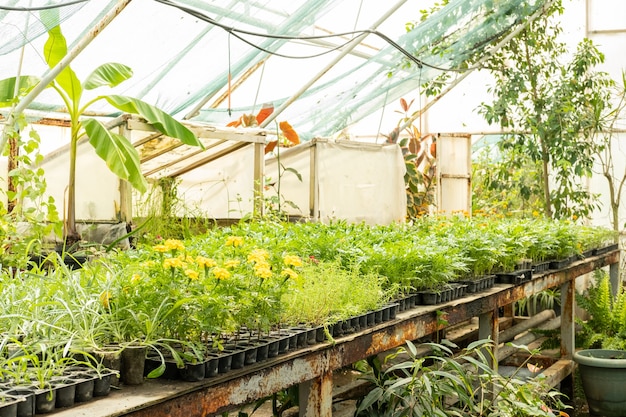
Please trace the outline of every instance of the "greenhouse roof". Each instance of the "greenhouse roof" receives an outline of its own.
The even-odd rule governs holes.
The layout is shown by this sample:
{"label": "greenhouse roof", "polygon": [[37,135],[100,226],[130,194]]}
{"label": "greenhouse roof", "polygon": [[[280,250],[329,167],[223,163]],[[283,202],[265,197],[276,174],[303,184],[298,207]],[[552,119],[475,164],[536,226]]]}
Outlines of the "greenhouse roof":
{"label": "greenhouse roof", "polygon": [[[394,3],[368,0],[100,0],[4,0],[0,6],[0,79],[22,75],[45,76],[49,71],[42,54],[47,29],[60,22],[70,52],[78,51],[70,65],[81,80],[99,65],[108,62],[121,62],[133,69],[134,77],[115,88],[114,93],[135,97],[156,105],[179,119],[224,126],[244,114],[255,113],[265,104],[274,106],[274,114],[264,122],[271,129],[272,122],[286,120],[297,130],[303,140],[332,136],[418,88],[444,71],[460,75],[469,70],[464,64],[468,57],[487,54],[510,31],[541,11],[547,0],[451,0],[450,4],[406,33],[404,23],[420,19],[419,5],[405,0]],[[52,89],[46,89],[27,105],[28,109],[46,112],[62,111],[64,104]],[[98,104],[88,109],[98,114],[118,116],[117,110]],[[103,20],[111,17],[110,23],[104,27]],[[95,89],[93,97],[103,92]]]}

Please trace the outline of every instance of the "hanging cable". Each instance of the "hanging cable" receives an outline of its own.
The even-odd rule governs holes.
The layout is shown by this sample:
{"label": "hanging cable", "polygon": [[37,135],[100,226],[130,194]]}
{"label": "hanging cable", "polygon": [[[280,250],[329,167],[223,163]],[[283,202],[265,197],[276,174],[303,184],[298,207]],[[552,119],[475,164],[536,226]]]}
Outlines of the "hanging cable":
{"label": "hanging cable", "polygon": [[232,88],[231,84],[232,80],[231,63],[231,45],[230,41],[231,37],[229,32],[228,39],[228,95],[227,93],[228,101],[228,113],[230,118],[232,116],[231,97]]}
{"label": "hanging cable", "polygon": [[72,0],[74,1],[69,1],[61,3],[55,4],[51,4],[43,6],[28,7],[24,7],[8,6],[0,5],[0,10],[13,11],[17,11],[26,12],[47,10],[64,7],[86,2],[90,0]]}
{"label": "hanging cable", "polygon": [[[446,68],[426,63],[410,53],[401,46],[384,34],[376,30],[366,29],[327,35],[292,36],[284,35],[277,35],[253,32],[225,25],[197,10],[178,4],[170,0],[153,0],[159,3],[174,7],[199,19],[212,24],[223,29],[245,43],[253,47],[266,53],[285,58],[296,59],[314,58],[342,48],[351,41],[348,41],[336,47],[322,53],[308,56],[290,56],[277,53],[263,48],[243,38],[240,34],[245,35],[274,39],[287,40],[315,40],[339,37],[345,37],[353,35],[370,34],[377,36],[404,55],[411,61],[419,67],[424,66],[440,71],[459,72],[465,72],[467,68]],[[500,32],[502,35],[507,29]]]}
{"label": "hanging cable", "polygon": [[260,93],[260,89],[262,84],[266,62],[264,60],[263,62],[261,72],[257,89],[254,100],[252,110],[253,108],[253,113],[256,109],[256,106],[258,102],[258,98]]}

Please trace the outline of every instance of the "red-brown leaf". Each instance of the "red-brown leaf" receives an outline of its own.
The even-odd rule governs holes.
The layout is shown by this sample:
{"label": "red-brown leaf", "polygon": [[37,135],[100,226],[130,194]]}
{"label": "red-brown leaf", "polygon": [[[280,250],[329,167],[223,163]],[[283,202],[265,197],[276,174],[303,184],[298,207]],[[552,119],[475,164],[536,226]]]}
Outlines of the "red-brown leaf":
{"label": "red-brown leaf", "polygon": [[407,112],[408,110],[408,105],[405,99],[403,98],[401,98],[400,101],[401,108],[402,108],[404,112]]}
{"label": "red-brown leaf", "polygon": [[259,112],[256,117],[257,124],[260,125],[267,117],[273,113],[274,109],[273,104],[269,103],[271,104],[264,104],[260,111]]}
{"label": "red-brown leaf", "polygon": [[281,131],[282,131],[286,139],[292,143],[292,144],[296,145],[300,143],[298,134],[296,132],[288,122],[284,121],[279,123],[279,127]]}
{"label": "red-brown leaf", "polygon": [[264,150],[265,154],[272,152],[274,150],[278,143],[277,139],[276,141],[269,142],[266,146]]}

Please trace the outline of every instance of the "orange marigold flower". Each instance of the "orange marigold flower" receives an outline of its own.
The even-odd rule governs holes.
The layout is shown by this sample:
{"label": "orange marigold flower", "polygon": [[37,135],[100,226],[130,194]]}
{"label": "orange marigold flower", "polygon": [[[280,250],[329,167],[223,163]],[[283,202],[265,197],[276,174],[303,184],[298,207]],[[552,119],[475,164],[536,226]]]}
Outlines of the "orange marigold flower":
{"label": "orange marigold flower", "polygon": [[206,267],[208,268],[216,266],[217,264],[215,260],[201,256],[197,256],[196,259],[196,263],[201,267]]}
{"label": "orange marigold flower", "polygon": [[229,259],[231,260],[226,260],[224,263],[224,267],[230,269],[236,268],[236,267],[240,265],[240,261],[235,259]]}
{"label": "orange marigold flower", "polygon": [[186,276],[192,280],[197,280],[199,275],[197,271],[190,269],[186,269],[184,272]]}
{"label": "orange marigold flower", "polygon": [[243,245],[244,241],[242,237],[238,236],[229,236],[226,241],[225,244],[225,246],[230,246],[237,247]]}
{"label": "orange marigold flower", "polygon": [[285,265],[288,266],[292,266],[297,267],[302,266],[302,261],[300,257],[295,255],[285,255],[283,259]]}
{"label": "orange marigold flower", "polygon": [[169,249],[166,245],[162,244],[158,244],[153,246],[153,250],[157,252],[168,252],[169,250]]}
{"label": "orange marigold flower", "polygon": [[263,262],[269,258],[269,252],[263,249],[254,249],[248,256],[247,258],[248,262],[252,262],[256,263]]}
{"label": "orange marigold flower", "polygon": [[272,272],[268,264],[259,264],[255,265],[254,270],[255,275],[261,278],[266,279],[270,278],[272,276]]}
{"label": "orange marigold flower", "polygon": [[212,272],[215,278],[218,280],[228,279],[230,276],[230,272],[224,268],[219,267],[215,267]]}
{"label": "orange marigold flower", "polygon": [[292,279],[296,279],[298,276],[298,274],[290,268],[286,268],[282,270],[281,275]]}
{"label": "orange marigold flower", "polygon": [[101,293],[99,299],[100,297],[100,301],[103,307],[109,309],[110,307],[110,303],[112,296],[111,292],[107,290]]}
{"label": "orange marigold flower", "polygon": [[172,239],[168,239],[164,242],[164,246],[168,248],[168,250],[177,250],[181,251],[185,250],[185,246],[184,245],[180,240]]}
{"label": "orange marigold flower", "polygon": [[184,266],[185,265],[181,258],[167,258],[163,260],[163,268],[165,269],[176,268],[180,268]]}

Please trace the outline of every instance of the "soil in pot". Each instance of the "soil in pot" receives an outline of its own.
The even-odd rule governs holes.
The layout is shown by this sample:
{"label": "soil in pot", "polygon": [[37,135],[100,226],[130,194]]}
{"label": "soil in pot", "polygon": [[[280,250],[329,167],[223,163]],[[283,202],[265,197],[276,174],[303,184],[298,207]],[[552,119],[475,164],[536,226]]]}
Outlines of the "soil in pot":
{"label": "soil in pot", "polygon": [[67,379],[69,380],[64,380],[59,383],[56,388],[56,399],[55,408],[61,408],[70,407],[74,405],[75,401],[76,388],[75,381]]}
{"label": "soil in pot", "polygon": [[55,410],[56,400],[56,390],[52,388],[46,389],[39,389],[35,391],[35,413],[40,414],[49,413]]}
{"label": "soil in pot", "polygon": [[17,388],[7,391],[7,394],[23,399],[17,406],[17,417],[31,417],[35,415],[35,391],[32,389],[20,388]]}
{"label": "soil in pot", "polygon": [[123,383],[130,385],[139,385],[143,383],[144,379],[144,373],[146,354],[146,346],[139,346],[131,345],[124,348],[121,353],[121,362],[120,377]]}

